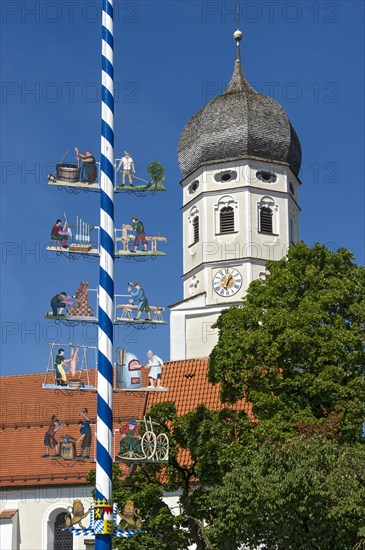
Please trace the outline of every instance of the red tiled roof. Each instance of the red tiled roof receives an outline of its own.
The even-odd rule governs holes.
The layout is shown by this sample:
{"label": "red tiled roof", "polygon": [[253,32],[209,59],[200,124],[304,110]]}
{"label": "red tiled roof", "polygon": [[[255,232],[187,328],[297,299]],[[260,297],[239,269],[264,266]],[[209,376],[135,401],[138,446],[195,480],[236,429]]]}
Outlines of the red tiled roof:
{"label": "red tiled roof", "polygon": [[[233,405],[228,406],[221,403],[219,395],[220,386],[210,384],[207,379],[208,365],[208,358],[204,358],[175,361],[166,363],[162,375],[162,385],[168,387],[169,391],[165,393],[149,392],[147,400],[147,411],[154,405],[166,401],[171,401],[175,402],[177,413],[180,416],[192,411],[200,405],[204,405],[211,410],[218,410],[225,407],[228,407],[234,410],[243,410],[250,414],[251,412],[251,405],[243,400],[239,401]],[[188,465],[191,462],[189,450],[181,449],[178,454],[178,461],[182,464]]]}
{"label": "red tiled roof", "polygon": [[[49,485],[65,485],[84,484],[86,475],[96,464],[92,461],[67,461],[67,468],[63,460],[58,461],[51,458],[42,458],[44,451],[43,440],[53,414],[61,420],[69,425],[58,432],[55,437],[60,441],[60,435],[79,436],[79,428],[77,424],[81,410],[86,406],[90,419],[96,419],[96,392],[88,391],[74,393],[42,388],[43,374],[0,377],[0,392],[2,399],[0,417],[0,486]],[[140,419],[153,404],[169,401],[175,401],[178,415],[184,414],[195,409],[198,405],[203,404],[214,411],[223,407],[219,398],[219,386],[210,385],[207,380],[208,358],[201,359],[183,360],[166,363],[162,375],[162,385],[169,388],[169,392],[114,392],[114,429],[119,428],[121,423],[132,417]],[[231,408],[250,412],[250,406],[243,401],[239,401]],[[147,370],[143,369],[143,386],[147,385]],[[95,446],[95,434],[93,429],[92,456]],[[55,452],[50,450],[51,456]]]}
{"label": "red tiled roof", "polygon": [[[67,461],[68,468],[64,460],[55,461],[53,457],[55,451],[50,449],[51,458],[42,458],[45,451],[43,443],[44,435],[48,428],[52,415],[56,415],[61,420],[69,424],[55,435],[60,442],[60,436],[68,434],[76,437],[80,436],[78,422],[81,418],[79,412],[86,406],[90,419],[96,420],[96,409],[97,393],[91,391],[63,393],[57,390],[41,388],[44,378],[43,374],[0,377],[1,412],[0,417],[0,486],[85,484],[85,475],[96,465],[93,461]],[[120,423],[132,417],[142,418],[145,412],[146,393],[131,393],[116,391],[114,395],[114,413],[115,427],[119,427]],[[95,446],[95,433],[92,427],[93,440],[91,450],[93,457]]]}
{"label": "red tiled roof", "polygon": [[[220,389],[219,384],[215,385],[210,384],[207,379],[208,365],[208,358],[200,358],[196,359],[173,361],[165,364],[162,376],[162,385],[168,387],[169,391],[165,393],[155,392],[149,392],[147,400],[147,411],[152,405],[166,401],[171,401],[175,402],[178,416],[180,416],[193,410],[201,404],[212,410],[217,410],[228,406],[222,404],[220,400],[219,393]],[[239,400],[236,404],[229,406],[231,409],[251,411],[251,406],[243,400]]]}

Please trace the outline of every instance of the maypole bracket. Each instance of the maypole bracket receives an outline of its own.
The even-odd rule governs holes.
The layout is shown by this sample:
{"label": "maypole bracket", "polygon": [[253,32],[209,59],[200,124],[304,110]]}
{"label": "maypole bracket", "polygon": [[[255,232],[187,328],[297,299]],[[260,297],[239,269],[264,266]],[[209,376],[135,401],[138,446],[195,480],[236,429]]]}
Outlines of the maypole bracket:
{"label": "maypole bracket", "polygon": [[[112,504],[105,500],[99,501],[94,499],[94,502],[91,506],[89,511],[90,515],[90,525],[86,528],[76,528],[71,525],[82,525],[81,521],[85,518],[88,513],[79,515],[74,513],[75,503],[81,501],[75,501],[70,513],[66,515],[65,520],[66,526],[65,530],[69,531],[76,536],[101,535],[109,535],[121,538],[129,538],[144,531],[140,529],[120,529],[117,524],[117,518],[118,512],[116,503]],[[133,514],[134,512],[134,505],[133,507]]]}

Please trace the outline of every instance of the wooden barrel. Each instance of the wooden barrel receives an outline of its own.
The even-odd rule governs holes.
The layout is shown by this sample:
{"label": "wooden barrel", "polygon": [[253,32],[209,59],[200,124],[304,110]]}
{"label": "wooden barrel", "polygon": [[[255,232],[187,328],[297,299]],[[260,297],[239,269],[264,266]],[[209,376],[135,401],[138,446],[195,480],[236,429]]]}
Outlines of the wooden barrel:
{"label": "wooden barrel", "polygon": [[79,389],[84,386],[83,385],[82,381],[79,379],[70,379],[68,383],[70,388],[73,389]]}
{"label": "wooden barrel", "polygon": [[56,168],[57,172],[57,180],[69,183],[75,183],[80,181],[80,169],[77,165],[73,164],[57,164]]}

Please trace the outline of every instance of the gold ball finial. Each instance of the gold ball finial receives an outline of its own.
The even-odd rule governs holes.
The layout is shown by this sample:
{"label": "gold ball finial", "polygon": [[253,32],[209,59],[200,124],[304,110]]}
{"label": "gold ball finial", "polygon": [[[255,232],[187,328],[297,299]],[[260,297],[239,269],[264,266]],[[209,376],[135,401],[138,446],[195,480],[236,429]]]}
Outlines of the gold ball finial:
{"label": "gold ball finial", "polygon": [[235,41],[238,43],[242,40],[243,34],[238,28],[234,33],[233,36]]}

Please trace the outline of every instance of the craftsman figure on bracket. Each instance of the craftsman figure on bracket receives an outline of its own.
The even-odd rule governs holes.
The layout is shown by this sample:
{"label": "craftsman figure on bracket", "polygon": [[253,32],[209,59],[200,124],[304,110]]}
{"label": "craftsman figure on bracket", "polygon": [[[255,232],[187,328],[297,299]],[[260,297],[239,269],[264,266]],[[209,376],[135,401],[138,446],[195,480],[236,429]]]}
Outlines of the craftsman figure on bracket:
{"label": "craftsman figure on bracket", "polygon": [[132,188],[133,186],[132,177],[132,173],[134,176],[136,172],[135,167],[133,159],[127,151],[125,151],[123,156],[120,161],[117,168],[117,173],[122,167],[122,185],[125,186],[125,179],[126,175],[128,176],[129,184]]}
{"label": "craftsman figure on bracket", "polygon": [[134,249],[130,252],[135,253],[136,253],[138,248],[139,243],[141,240],[143,245],[145,253],[147,250],[147,243],[144,226],[142,221],[140,220],[135,216],[131,218],[132,224],[133,225],[126,225],[126,228],[130,230],[136,231],[136,236],[134,242]]}
{"label": "craftsman figure on bracket", "polygon": [[76,159],[79,163],[80,160],[82,164],[81,166],[80,179],[81,182],[91,184],[95,182],[96,178],[96,163],[95,159],[90,150],[86,150],[85,154],[81,153],[77,147],[75,147]]}
{"label": "craftsman figure on bracket", "polygon": [[161,375],[164,364],[162,359],[156,355],[155,356],[151,350],[147,352],[148,364],[143,366],[150,368],[149,375],[149,388],[155,388],[154,381],[156,379],[156,387],[161,388],[162,390],[161,381]]}
{"label": "craftsman figure on bracket", "polygon": [[67,241],[70,235],[68,231],[66,231],[67,225],[67,221],[65,221],[63,228],[62,225],[62,221],[61,219],[57,219],[57,220],[51,231],[51,238],[52,240],[61,241],[61,246],[64,248],[68,248],[67,243]]}
{"label": "craftsman figure on bracket", "polygon": [[56,357],[55,362],[56,384],[56,385],[65,386],[67,385],[67,377],[64,368],[67,361],[64,356],[64,349],[60,348]]}
{"label": "craftsman figure on bracket", "polygon": [[123,454],[127,452],[131,452],[135,450],[139,453],[141,452],[140,445],[141,436],[139,430],[136,420],[133,418],[127,423],[120,427],[119,431],[122,437],[120,444],[120,454]]}
{"label": "craftsman figure on bracket", "polygon": [[55,316],[59,316],[63,314],[63,311],[67,304],[68,305],[74,305],[72,304],[74,303],[69,300],[73,298],[66,293],[66,292],[61,292],[52,298],[51,303],[52,315]]}
{"label": "craftsman figure on bracket", "polygon": [[[136,320],[139,320],[142,312],[145,311],[147,315],[149,320],[151,321],[151,316],[150,309],[147,298],[139,282],[134,283],[129,283],[128,290],[133,298],[128,302],[133,303],[135,302],[138,306],[138,310]],[[134,291],[133,289],[134,286]]]}

